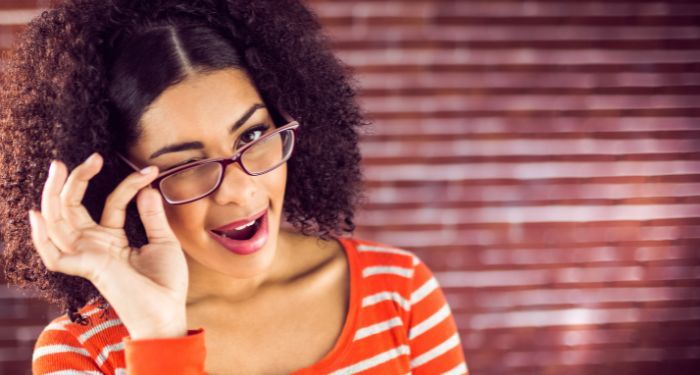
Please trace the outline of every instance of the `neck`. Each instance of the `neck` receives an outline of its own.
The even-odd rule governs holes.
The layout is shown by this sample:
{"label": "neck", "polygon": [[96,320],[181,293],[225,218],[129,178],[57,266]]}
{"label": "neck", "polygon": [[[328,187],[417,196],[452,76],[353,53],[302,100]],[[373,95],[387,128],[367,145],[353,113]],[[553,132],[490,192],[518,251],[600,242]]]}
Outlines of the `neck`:
{"label": "neck", "polygon": [[289,240],[287,232],[280,230],[273,261],[267,270],[247,275],[231,275],[218,272],[209,268],[192,258],[186,255],[189,271],[189,285],[187,299],[187,305],[192,306],[202,302],[224,301],[228,303],[242,302],[254,298],[269,289],[281,284],[289,278],[290,260],[287,244]]}

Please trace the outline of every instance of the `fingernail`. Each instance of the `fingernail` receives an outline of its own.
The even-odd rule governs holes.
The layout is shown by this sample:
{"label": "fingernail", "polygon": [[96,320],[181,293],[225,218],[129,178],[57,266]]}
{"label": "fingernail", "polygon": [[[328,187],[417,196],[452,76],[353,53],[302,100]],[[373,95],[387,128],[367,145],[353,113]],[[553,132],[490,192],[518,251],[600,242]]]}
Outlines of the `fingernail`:
{"label": "fingernail", "polygon": [[155,166],[149,166],[144,168],[139,171],[141,174],[146,175],[150,174],[155,168]]}
{"label": "fingernail", "polygon": [[36,226],[35,222],[36,223],[34,215],[31,209],[30,211],[29,209],[28,214],[29,220],[32,227]]}
{"label": "fingernail", "polygon": [[97,160],[98,156],[98,154],[97,152],[93,152],[87,159],[86,161],[90,163],[91,163]]}
{"label": "fingernail", "polygon": [[49,171],[49,174],[50,176],[54,174],[55,172],[56,166],[56,162],[55,160],[51,160]]}

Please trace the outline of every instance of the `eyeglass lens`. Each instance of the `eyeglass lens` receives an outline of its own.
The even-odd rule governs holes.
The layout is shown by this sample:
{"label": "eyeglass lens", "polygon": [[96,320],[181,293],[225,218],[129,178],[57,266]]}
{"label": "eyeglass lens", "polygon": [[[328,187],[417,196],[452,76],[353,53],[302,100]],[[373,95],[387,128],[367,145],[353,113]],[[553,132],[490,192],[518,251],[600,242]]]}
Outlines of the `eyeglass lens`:
{"label": "eyeglass lens", "polygon": [[[185,169],[163,179],[160,184],[161,191],[168,201],[175,203],[191,200],[202,197],[210,193],[216,188],[223,173],[222,164],[217,162],[209,162],[190,168]],[[283,164],[291,153],[293,141],[292,129],[274,134],[263,140],[257,141],[241,154],[241,162],[246,170],[252,174],[260,174],[268,172]]]}

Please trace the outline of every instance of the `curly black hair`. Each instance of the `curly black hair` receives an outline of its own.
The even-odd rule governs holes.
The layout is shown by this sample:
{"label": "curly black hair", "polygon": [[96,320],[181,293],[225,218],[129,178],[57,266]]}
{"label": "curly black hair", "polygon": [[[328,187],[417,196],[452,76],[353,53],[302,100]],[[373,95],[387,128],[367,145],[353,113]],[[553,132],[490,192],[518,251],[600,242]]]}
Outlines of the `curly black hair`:
{"label": "curly black hair", "polygon": [[[35,289],[40,297],[64,310],[72,322],[89,323],[77,310],[95,298],[104,311],[109,303],[87,279],[47,270],[33,246],[27,211],[38,207],[50,160],[59,159],[71,170],[95,150],[105,158],[102,171],[92,179],[83,201],[94,221],[99,221],[106,197],[131,171],[115,156],[139,136],[138,119],[145,107],[167,87],[185,78],[188,66],[204,72],[229,67],[242,68],[248,73],[274,118],[277,105],[301,123],[294,155],[288,162],[288,178],[285,194],[284,219],[301,233],[328,239],[354,231],[354,209],[363,200],[359,146],[359,127],[369,124],[358,109],[353,71],[334,56],[316,15],[299,0],[64,0],[31,21],[5,59],[6,63],[0,77],[0,184],[0,234],[4,249],[1,260],[6,280],[26,289]],[[148,242],[133,200],[128,207],[125,229],[131,246],[139,247]]]}

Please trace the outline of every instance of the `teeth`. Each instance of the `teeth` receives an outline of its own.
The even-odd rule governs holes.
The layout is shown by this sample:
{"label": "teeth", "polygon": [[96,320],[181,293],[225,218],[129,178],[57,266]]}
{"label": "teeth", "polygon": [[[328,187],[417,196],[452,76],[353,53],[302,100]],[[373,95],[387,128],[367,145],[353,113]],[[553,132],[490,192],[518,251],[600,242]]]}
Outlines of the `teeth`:
{"label": "teeth", "polygon": [[241,230],[254,224],[255,222],[255,220],[251,221],[250,223],[242,225],[242,226],[235,228],[235,230]]}

